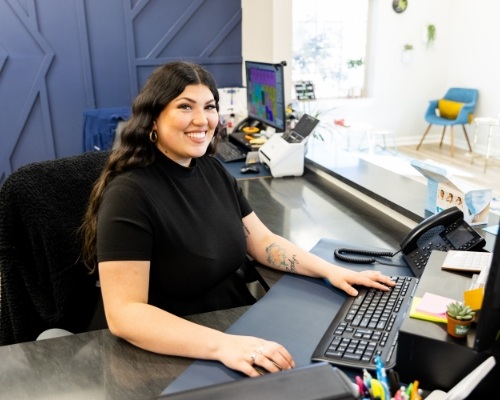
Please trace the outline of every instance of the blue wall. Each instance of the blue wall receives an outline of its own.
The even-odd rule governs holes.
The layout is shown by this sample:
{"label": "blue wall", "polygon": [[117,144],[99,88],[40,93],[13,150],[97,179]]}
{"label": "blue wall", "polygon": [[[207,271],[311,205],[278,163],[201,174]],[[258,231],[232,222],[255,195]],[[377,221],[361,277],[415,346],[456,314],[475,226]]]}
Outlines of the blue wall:
{"label": "blue wall", "polygon": [[129,106],[150,73],[156,66],[175,59],[195,61],[205,65],[216,77],[219,87],[242,86],[241,0],[4,0],[0,3],[0,185],[12,171],[27,163],[79,154],[83,151],[83,112],[87,109]]}

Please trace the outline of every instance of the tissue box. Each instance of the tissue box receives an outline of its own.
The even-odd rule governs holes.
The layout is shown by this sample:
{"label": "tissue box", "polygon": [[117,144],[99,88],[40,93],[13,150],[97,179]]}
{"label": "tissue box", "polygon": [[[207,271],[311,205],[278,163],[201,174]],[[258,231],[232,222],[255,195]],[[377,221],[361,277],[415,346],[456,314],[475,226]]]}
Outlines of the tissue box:
{"label": "tissue box", "polygon": [[427,187],[426,210],[435,213],[450,207],[457,206],[464,214],[464,220],[472,226],[486,224],[488,220],[492,193],[492,189],[487,189],[479,188],[464,182],[455,177],[448,176],[446,169],[427,163],[417,160],[412,160],[411,165],[427,178],[428,182]]}

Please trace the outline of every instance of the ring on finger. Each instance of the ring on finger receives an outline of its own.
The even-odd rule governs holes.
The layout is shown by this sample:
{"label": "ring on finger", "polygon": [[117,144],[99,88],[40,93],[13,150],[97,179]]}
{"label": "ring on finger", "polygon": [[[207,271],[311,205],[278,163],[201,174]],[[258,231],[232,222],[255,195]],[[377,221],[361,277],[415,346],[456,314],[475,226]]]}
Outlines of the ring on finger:
{"label": "ring on finger", "polygon": [[264,348],[263,345],[261,348],[260,346],[259,352],[262,356]]}
{"label": "ring on finger", "polygon": [[253,355],[252,353],[250,357],[253,365],[254,363],[255,365],[256,358],[257,356],[254,352]]}

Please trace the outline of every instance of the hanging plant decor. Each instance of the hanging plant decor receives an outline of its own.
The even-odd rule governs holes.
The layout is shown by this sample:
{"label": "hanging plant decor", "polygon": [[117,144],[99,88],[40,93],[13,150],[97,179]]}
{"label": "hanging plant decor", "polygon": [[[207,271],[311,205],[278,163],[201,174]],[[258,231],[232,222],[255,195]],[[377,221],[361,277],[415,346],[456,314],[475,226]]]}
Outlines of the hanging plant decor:
{"label": "hanging plant decor", "polygon": [[429,46],[435,41],[436,35],[436,29],[435,25],[431,24],[430,24],[428,25],[427,26],[427,46]]}

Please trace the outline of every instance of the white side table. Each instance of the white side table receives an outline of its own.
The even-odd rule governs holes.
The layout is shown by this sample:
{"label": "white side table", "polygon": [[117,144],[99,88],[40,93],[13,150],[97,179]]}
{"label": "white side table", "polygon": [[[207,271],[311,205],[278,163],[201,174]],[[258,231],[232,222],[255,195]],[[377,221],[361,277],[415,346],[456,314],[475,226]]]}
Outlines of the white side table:
{"label": "white side table", "polygon": [[382,137],[383,143],[381,146],[383,150],[388,150],[388,139],[390,139],[393,153],[397,153],[397,148],[395,136],[393,130],[383,129],[369,129],[366,133],[368,137],[369,145],[369,152],[374,153],[378,144],[378,139]]}
{"label": "white side table", "polygon": [[335,119],[333,126],[335,131],[345,137],[346,147],[346,151],[351,151],[351,136],[353,136],[357,133],[362,135],[358,146],[358,150],[361,150],[361,145],[363,138],[368,134],[366,133],[374,127],[367,123],[355,121],[346,121],[343,119]]}
{"label": "white side table", "polygon": [[[484,172],[486,172],[487,167],[491,154],[492,137],[494,133],[494,128],[500,126],[500,119],[491,117],[477,117],[479,118],[474,118],[474,122],[475,126],[473,144],[475,149],[477,143],[478,135],[478,131],[480,126],[484,126],[488,128],[488,134],[487,138],[486,151],[484,163]],[[474,160],[474,155],[471,159],[471,165]]]}

